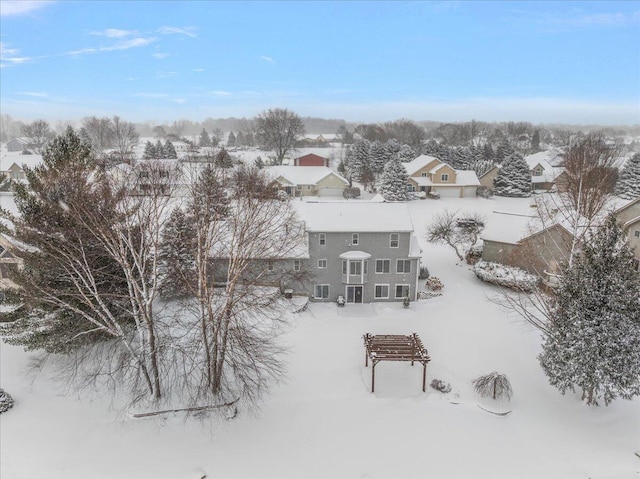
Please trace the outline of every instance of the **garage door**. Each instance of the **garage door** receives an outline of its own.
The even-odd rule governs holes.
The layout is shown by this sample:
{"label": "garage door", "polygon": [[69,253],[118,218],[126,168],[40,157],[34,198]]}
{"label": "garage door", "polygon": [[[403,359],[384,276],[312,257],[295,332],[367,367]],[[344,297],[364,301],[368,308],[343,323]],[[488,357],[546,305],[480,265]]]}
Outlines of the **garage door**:
{"label": "garage door", "polygon": [[475,186],[466,186],[468,187],[464,187],[464,197],[475,197],[476,195],[477,187]]}
{"label": "garage door", "polygon": [[435,190],[439,193],[441,197],[455,198],[459,198],[460,196],[460,187],[436,187]]}
{"label": "garage door", "polygon": [[318,191],[318,196],[342,196],[343,188],[334,187],[332,188],[329,187],[325,188],[320,188]]}

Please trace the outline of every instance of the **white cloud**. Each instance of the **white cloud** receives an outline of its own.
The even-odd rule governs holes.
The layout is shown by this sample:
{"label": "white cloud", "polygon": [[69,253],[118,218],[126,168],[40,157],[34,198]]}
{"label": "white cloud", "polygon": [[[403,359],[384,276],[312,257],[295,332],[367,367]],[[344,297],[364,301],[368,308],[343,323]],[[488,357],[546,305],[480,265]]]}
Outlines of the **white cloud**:
{"label": "white cloud", "polygon": [[158,40],[156,37],[138,37],[119,42],[111,45],[104,46],[93,48],[95,47],[91,47],[67,52],[65,55],[69,55],[76,56],[88,54],[94,54],[102,52],[116,51],[125,50],[133,48],[144,47]]}
{"label": "white cloud", "polygon": [[43,92],[18,92],[18,94],[31,97],[44,99],[49,98],[50,94]]}
{"label": "white cloud", "polygon": [[211,92],[212,95],[220,97],[227,97],[232,95],[231,92],[220,90],[216,90]]}
{"label": "white cloud", "polygon": [[155,52],[157,53],[153,53],[152,56],[153,57],[157,59],[163,59],[169,57],[170,55],[169,53]]}
{"label": "white cloud", "polygon": [[91,35],[104,36],[111,38],[122,38],[128,36],[134,35],[138,35],[138,31],[133,30],[111,29],[107,29],[103,31],[94,31],[90,32]]}
{"label": "white cloud", "polygon": [[2,0],[0,3],[0,16],[12,16],[24,14],[37,10],[55,2],[51,0]]}
{"label": "white cloud", "polygon": [[261,55],[260,60],[273,64],[276,64],[275,60],[272,58],[268,56],[262,56]]}
{"label": "white cloud", "polygon": [[191,26],[183,27],[179,27],[163,26],[156,31],[161,34],[180,34],[185,35],[189,37],[195,38],[197,36],[195,32],[198,28]]}
{"label": "white cloud", "polygon": [[173,102],[180,104],[182,104],[186,103],[187,100],[185,99],[180,98],[176,98],[172,100],[174,101]]}
{"label": "white cloud", "polygon": [[7,44],[0,42],[0,68],[4,68],[10,66],[29,62],[32,59],[29,57],[23,57],[17,56],[20,51],[14,48],[9,48]]}
{"label": "white cloud", "polygon": [[167,98],[169,95],[165,93],[152,93],[140,92],[142,93],[138,93],[134,94],[135,97],[146,98],[156,99]]}
{"label": "white cloud", "polygon": [[160,71],[156,73],[156,78],[168,78],[176,76],[178,72],[174,71]]}
{"label": "white cloud", "polygon": [[197,68],[192,70],[195,72],[202,72],[207,71],[203,68]]}

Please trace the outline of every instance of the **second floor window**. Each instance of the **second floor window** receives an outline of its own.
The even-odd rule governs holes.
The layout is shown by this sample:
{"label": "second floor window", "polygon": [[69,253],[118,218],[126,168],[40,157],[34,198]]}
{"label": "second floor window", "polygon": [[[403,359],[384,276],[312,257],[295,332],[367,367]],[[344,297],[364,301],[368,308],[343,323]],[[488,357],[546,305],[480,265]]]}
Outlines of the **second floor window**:
{"label": "second floor window", "polygon": [[443,182],[447,182],[449,179],[449,175],[445,173],[441,175],[441,181]]}
{"label": "second floor window", "polygon": [[274,271],[274,262],[273,260],[269,260],[268,263],[268,271]]}
{"label": "second floor window", "polygon": [[352,245],[358,245],[359,243],[359,234],[357,233],[353,233],[352,236],[352,242],[351,240]]}
{"label": "second floor window", "polygon": [[301,267],[301,261],[299,260],[294,260],[293,265],[294,272],[295,271],[300,271]]}
{"label": "second floor window", "polygon": [[411,267],[411,261],[409,260],[397,260],[397,273],[410,273]]}
{"label": "second floor window", "polygon": [[376,267],[375,272],[378,273],[389,273],[390,269],[390,260],[386,259],[379,259],[377,260],[376,261]]}
{"label": "second floor window", "polygon": [[360,261],[350,261],[349,264],[349,274],[352,275],[358,275],[362,274],[362,262]]}
{"label": "second floor window", "polygon": [[320,233],[319,236],[319,245],[324,246],[322,245],[326,245],[326,234],[324,233]]}
{"label": "second floor window", "polygon": [[399,234],[397,233],[391,233],[390,236],[390,242],[389,244],[390,248],[398,248],[399,246]]}

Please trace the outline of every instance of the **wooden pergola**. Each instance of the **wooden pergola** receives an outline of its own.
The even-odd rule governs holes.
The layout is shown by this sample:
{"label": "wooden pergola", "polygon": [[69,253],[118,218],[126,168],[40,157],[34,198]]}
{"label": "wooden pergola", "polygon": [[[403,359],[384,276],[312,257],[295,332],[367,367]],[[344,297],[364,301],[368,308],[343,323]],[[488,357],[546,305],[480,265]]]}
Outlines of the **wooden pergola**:
{"label": "wooden pergola", "polygon": [[368,333],[363,336],[366,351],[365,360],[366,367],[370,358],[372,366],[371,392],[374,392],[375,386],[375,366],[381,361],[410,361],[412,366],[417,362],[423,364],[423,372],[422,391],[426,392],[426,367],[430,359],[429,355],[420,338],[416,333],[409,335],[372,335]]}

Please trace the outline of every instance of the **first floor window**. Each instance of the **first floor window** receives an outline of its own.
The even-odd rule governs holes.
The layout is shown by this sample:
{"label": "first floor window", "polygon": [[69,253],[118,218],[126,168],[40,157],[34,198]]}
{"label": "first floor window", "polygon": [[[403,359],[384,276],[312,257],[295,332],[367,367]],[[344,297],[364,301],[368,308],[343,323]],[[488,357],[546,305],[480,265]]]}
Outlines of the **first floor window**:
{"label": "first floor window", "polygon": [[389,285],[387,284],[376,284],[375,287],[375,292],[374,297],[377,299],[388,299],[389,297]]}
{"label": "first floor window", "polygon": [[344,260],[342,262],[342,274],[347,274],[347,262],[348,261]]}
{"label": "first floor window", "polygon": [[401,298],[408,297],[409,295],[409,285],[399,284],[397,286],[396,284],[395,298]]}
{"label": "first floor window", "polygon": [[390,269],[390,260],[386,259],[377,259],[376,262],[376,268],[375,272],[378,273],[389,273]]}
{"label": "first floor window", "polygon": [[396,272],[399,273],[410,273],[411,267],[411,260],[397,260],[397,268]]}
{"label": "first floor window", "polygon": [[319,259],[318,262],[318,268],[327,268],[327,260],[325,259]]}
{"label": "first floor window", "polygon": [[295,271],[300,271],[301,267],[301,261],[299,260],[294,260],[293,265],[294,272]]}
{"label": "first floor window", "polygon": [[318,299],[325,299],[329,298],[329,285],[315,285],[315,292],[314,297]]}

